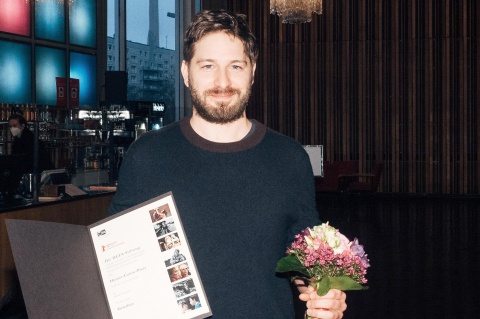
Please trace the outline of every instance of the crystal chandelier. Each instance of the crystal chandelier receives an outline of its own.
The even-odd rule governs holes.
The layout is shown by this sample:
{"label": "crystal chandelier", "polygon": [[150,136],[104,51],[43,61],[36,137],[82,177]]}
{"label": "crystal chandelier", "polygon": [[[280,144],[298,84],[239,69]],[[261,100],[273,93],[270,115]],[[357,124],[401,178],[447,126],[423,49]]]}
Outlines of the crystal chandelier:
{"label": "crystal chandelier", "polygon": [[270,14],[276,14],[282,17],[282,23],[300,23],[311,22],[312,18],[312,12],[318,14],[322,14],[322,4],[323,0],[270,0]]}
{"label": "crystal chandelier", "polygon": [[[66,1],[62,0],[35,0],[35,2],[40,3],[44,3],[57,2],[58,4],[62,4]],[[66,0],[71,4],[76,0]]]}

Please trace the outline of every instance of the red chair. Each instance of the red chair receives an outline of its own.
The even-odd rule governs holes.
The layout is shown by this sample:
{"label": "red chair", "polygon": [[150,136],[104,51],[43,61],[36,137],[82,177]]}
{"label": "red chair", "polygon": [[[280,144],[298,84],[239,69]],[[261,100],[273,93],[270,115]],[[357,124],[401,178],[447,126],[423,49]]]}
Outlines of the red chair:
{"label": "red chair", "polygon": [[337,192],[341,190],[341,186],[339,176],[346,175],[353,175],[358,173],[358,161],[338,161],[332,162],[324,161],[324,177],[315,177],[316,183],[316,192]]}
{"label": "red chair", "polygon": [[351,192],[376,192],[380,182],[381,176],[383,169],[383,165],[377,162],[374,166],[372,173],[368,174],[346,174],[339,176],[340,184],[344,191]]}

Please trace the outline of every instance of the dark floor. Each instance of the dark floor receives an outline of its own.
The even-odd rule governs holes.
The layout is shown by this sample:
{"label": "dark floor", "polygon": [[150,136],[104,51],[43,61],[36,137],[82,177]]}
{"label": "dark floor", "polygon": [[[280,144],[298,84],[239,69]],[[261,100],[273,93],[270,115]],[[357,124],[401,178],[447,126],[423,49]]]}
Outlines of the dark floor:
{"label": "dark floor", "polygon": [[357,236],[369,255],[371,265],[367,277],[369,281],[369,290],[363,291],[347,292],[348,311],[344,314],[346,319],[363,318],[477,318],[480,311],[480,297],[478,288],[480,284],[480,196],[435,196],[372,194],[366,195],[344,194],[318,194],[318,205],[322,221],[327,221],[351,239]]}

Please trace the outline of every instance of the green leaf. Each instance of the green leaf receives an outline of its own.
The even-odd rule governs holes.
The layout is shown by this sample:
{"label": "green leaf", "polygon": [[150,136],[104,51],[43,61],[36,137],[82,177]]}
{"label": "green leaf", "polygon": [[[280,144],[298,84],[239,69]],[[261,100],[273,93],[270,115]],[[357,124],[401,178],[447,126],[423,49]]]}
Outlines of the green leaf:
{"label": "green leaf", "polygon": [[365,290],[369,288],[360,284],[355,281],[351,278],[346,276],[332,277],[325,276],[321,280],[317,281],[313,280],[311,281],[311,285],[315,288],[318,295],[323,296],[331,289],[338,289],[343,291],[354,290]]}
{"label": "green leaf", "polygon": [[330,288],[333,289],[337,289],[345,291],[350,290],[364,290],[368,288],[368,287],[363,286],[349,277],[345,276],[341,276],[337,277],[331,277],[330,280]]}
{"label": "green leaf", "polygon": [[331,288],[330,277],[326,276],[321,279],[321,280],[314,283],[313,284],[313,285],[316,289],[317,295],[322,296],[324,296]]}
{"label": "green leaf", "polygon": [[297,272],[305,275],[308,277],[309,275],[304,265],[293,255],[288,255],[280,259],[278,263],[277,262],[276,272],[282,273],[287,272]]}

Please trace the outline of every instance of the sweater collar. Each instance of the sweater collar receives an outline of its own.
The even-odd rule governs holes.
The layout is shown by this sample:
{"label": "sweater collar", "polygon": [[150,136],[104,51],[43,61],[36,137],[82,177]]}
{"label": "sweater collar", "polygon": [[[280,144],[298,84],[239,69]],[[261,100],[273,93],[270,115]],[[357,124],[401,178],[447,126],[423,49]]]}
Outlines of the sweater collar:
{"label": "sweater collar", "polygon": [[183,134],[190,143],[202,149],[213,152],[227,153],[243,151],[253,147],[260,143],[264,136],[266,131],[266,126],[255,120],[252,120],[252,124],[255,128],[253,132],[249,133],[246,137],[239,141],[230,143],[221,143],[213,142],[203,138],[194,131],[190,124],[190,117],[183,117],[180,121],[180,127]]}

